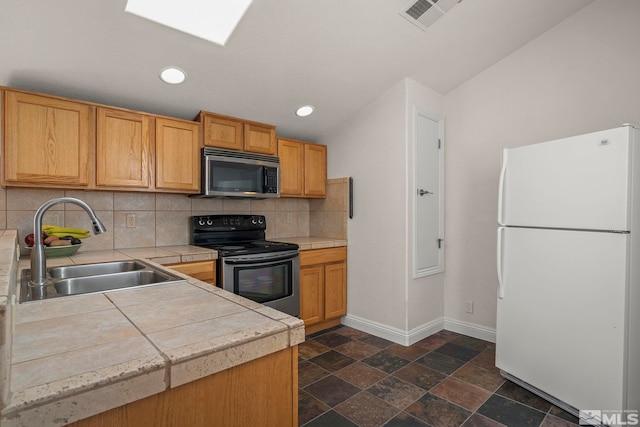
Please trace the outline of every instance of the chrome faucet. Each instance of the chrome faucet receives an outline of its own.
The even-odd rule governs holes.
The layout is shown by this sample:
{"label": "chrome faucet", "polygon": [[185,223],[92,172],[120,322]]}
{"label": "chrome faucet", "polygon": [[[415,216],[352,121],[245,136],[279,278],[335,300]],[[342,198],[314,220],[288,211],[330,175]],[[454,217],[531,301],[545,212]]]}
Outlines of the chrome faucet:
{"label": "chrome faucet", "polygon": [[62,197],[46,201],[36,212],[34,218],[34,245],[31,252],[31,269],[30,274],[31,278],[29,284],[31,286],[37,286],[41,287],[46,285],[46,260],[44,248],[42,241],[42,222],[44,214],[49,208],[57,204],[64,203],[70,203],[75,204],[83,208],[87,213],[91,220],[94,234],[102,234],[107,230],[96,215],[92,208],[85,202],[76,198],[66,197]]}

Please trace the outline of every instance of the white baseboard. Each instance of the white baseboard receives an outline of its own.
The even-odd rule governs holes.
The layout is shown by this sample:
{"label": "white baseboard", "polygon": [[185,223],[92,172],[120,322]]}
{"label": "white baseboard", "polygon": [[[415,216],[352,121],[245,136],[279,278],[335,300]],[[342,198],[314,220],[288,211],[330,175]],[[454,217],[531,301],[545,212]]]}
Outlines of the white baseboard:
{"label": "white baseboard", "polygon": [[401,345],[408,346],[441,330],[444,328],[442,318],[432,321],[410,331],[406,331],[370,320],[347,314],[342,320],[342,324],[371,334],[388,340]]}
{"label": "white baseboard", "polygon": [[371,334],[388,340],[401,345],[408,346],[417,342],[444,329],[491,342],[495,342],[495,329],[489,328],[484,326],[452,319],[445,318],[441,318],[431,321],[409,331],[403,330],[356,316],[347,314],[342,320],[342,324]]}
{"label": "white baseboard", "polygon": [[495,328],[491,328],[481,325],[449,318],[444,318],[444,329],[472,337],[495,343],[496,341],[496,332]]}

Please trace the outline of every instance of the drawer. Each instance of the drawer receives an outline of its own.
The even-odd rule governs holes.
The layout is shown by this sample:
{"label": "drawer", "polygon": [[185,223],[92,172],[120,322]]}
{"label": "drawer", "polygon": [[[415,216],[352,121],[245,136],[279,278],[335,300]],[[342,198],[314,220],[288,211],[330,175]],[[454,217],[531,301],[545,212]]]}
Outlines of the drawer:
{"label": "drawer", "polygon": [[346,261],[347,255],[347,247],[338,247],[334,248],[320,249],[300,251],[300,266],[307,266],[319,264],[324,264],[343,261]]}

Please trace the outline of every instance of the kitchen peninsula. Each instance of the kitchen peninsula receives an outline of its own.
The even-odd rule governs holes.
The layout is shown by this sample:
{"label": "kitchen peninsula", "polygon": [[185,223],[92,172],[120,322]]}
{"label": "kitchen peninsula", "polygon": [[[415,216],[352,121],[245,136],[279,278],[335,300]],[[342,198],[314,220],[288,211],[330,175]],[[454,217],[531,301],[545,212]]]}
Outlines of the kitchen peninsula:
{"label": "kitchen peninsula", "polygon": [[[17,256],[17,233],[6,229],[0,237],[0,369],[2,410],[0,424],[4,426],[65,425],[150,425],[297,425],[297,345],[304,341],[304,327],[302,321],[187,276],[185,282],[112,292],[77,296],[20,304],[15,302],[18,273],[29,264]],[[204,253],[202,248],[177,247],[143,250],[86,252],[73,262],[99,262],[142,257],[162,264],[215,258],[215,252]]]}

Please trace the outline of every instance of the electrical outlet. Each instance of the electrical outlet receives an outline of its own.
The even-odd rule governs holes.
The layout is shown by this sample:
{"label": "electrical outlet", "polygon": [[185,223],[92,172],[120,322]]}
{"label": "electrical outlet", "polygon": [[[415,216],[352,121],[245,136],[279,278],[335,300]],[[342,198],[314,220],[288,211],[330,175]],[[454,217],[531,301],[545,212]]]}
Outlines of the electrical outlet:
{"label": "electrical outlet", "polygon": [[287,215],[286,220],[288,224],[291,224],[293,221],[293,217],[292,213],[287,213]]}
{"label": "electrical outlet", "polygon": [[61,213],[53,211],[55,212],[46,212],[43,216],[43,218],[42,223],[56,226],[60,226],[60,214]]}
{"label": "electrical outlet", "polygon": [[136,214],[134,213],[130,213],[126,214],[126,228],[136,228]]}
{"label": "electrical outlet", "polygon": [[466,313],[473,313],[473,301],[466,301],[466,307],[465,309]]}

